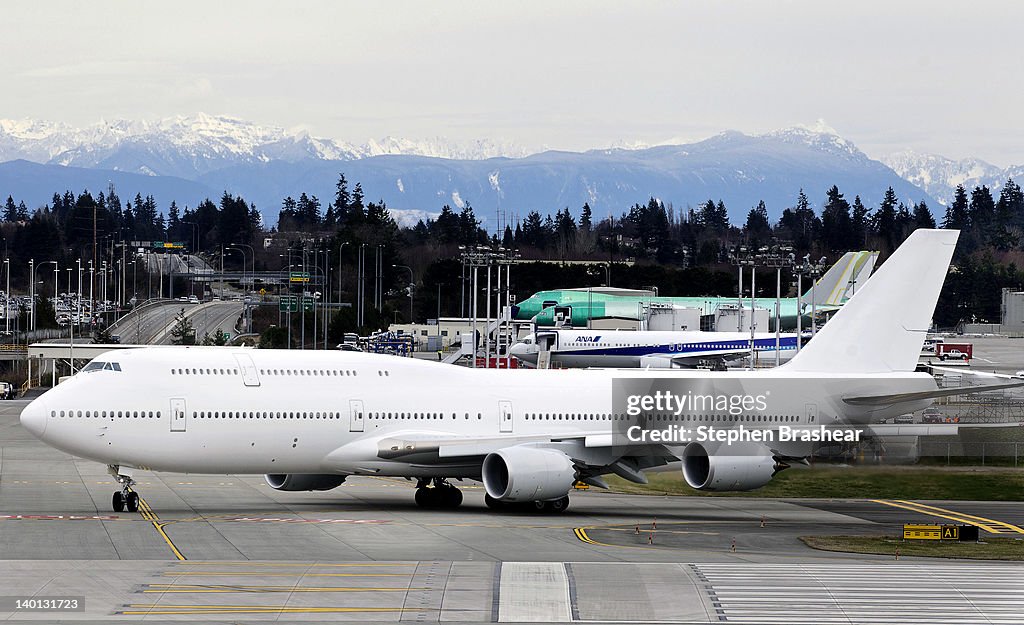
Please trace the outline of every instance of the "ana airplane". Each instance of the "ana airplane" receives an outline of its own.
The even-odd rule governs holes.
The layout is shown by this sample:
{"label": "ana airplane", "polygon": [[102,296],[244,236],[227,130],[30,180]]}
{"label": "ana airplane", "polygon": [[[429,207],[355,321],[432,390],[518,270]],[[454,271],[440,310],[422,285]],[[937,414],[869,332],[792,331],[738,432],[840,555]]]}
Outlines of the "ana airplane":
{"label": "ana airplane", "polygon": [[[683,477],[693,488],[710,490],[751,489],[764,485],[779,471],[811,454],[813,442],[781,435],[794,432],[823,436],[835,426],[868,424],[928,406],[935,397],[964,393],[964,389],[937,389],[932,377],[914,370],[958,234],[949,230],[916,231],[798,355],[782,367],[759,371],[623,370],[526,371],[460,368],[419,360],[354,352],[250,350],[193,347],[143,348],[107,353],[24,408],[20,423],[40,440],[70,454],[106,464],[120,486],[111,499],[115,511],[138,509],[138,494],[133,488],[135,471],[264,474],[270,487],[281,490],[325,490],[340,486],[349,475],[396,476],[418,479],[417,502],[425,506],[457,506],[463,495],[448,479],[482,480],[490,507],[516,503],[564,511],[574,481],[602,486],[601,475],[614,474],[642,483],[645,470],[681,460]],[[669,428],[689,428],[720,433],[761,433],[762,439],[729,443],[713,438],[680,443],[645,434]]]}
{"label": "ana airplane", "polygon": [[[652,367],[656,368],[695,367],[707,362],[721,362],[748,356],[750,351],[751,334],[735,332],[593,330],[588,331],[548,329],[529,334],[511,347],[510,354],[530,366],[537,366],[541,350],[550,351],[550,364],[557,367],[577,368],[582,367]],[[756,333],[754,339],[755,357],[774,362],[776,347],[775,333]],[[797,334],[783,333],[779,338],[780,361],[785,362],[796,354]]]}
{"label": "ana airplane", "polygon": [[[608,319],[639,320],[643,314],[643,307],[653,303],[700,309],[704,315],[714,314],[719,307],[741,304],[736,297],[665,297],[651,296],[648,292],[603,287],[540,291],[513,306],[513,319],[532,322],[541,327],[556,326],[555,307],[571,307],[571,326],[584,328],[589,320]],[[846,252],[800,299],[799,308],[808,326],[812,309],[820,315],[826,315],[835,311],[866,282],[874,267],[879,252]],[[780,315],[783,329],[795,329],[798,310],[797,298],[781,298]],[[773,317],[776,302],[774,298],[755,299],[755,306],[771,310]],[[750,297],[743,299],[742,305],[749,308]],[[774,319],[770,328],[774,331]]]}

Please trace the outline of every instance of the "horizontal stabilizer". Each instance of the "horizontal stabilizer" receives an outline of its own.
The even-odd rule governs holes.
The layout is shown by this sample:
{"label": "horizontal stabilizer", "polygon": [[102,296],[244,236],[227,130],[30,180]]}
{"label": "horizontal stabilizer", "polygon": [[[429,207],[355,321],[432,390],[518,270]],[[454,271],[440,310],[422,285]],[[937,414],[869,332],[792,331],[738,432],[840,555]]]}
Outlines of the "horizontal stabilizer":
{"label": "horizontal stabilizer", "polygon": [[955,424],[950,423],[936,424],[872,424],[863,426],[864,430],[875,436],[953,436],[959,434],[961,428],[982,429],[1007,428],[1023,427],[1024,423],[1014,422],[1004,423],[973,423],[967,424],[963,423]]}
{"label": "horizontal stabilizer", "polygon": [[843,398],[844,402],[850,405],[861,406],[884,406],[907,402],[911,402],[950,396],[974,394],[979,393],[1020,387],[1024,386],[1024,380],[1020,382],[963,387],[939,389],[931,391],[926,391],[869,396]]}

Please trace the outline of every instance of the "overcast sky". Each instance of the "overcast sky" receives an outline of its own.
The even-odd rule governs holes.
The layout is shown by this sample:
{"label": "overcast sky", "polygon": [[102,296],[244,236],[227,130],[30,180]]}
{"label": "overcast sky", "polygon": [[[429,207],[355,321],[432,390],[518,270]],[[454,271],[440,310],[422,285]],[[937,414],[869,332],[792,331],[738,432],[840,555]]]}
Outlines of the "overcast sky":
{"label": "overcast sky", "polygon": [[0,118],[30,117],[86,125],[104,118],[149,119],[200,112],[232,115],[263,124],[305,128],[315,135],[356,142],[388,135],[420,139],[441,136],[460,141],[491,137],[532,148],[586,149],[621,142],[701,139],[726,129],[755,133],[822,120],[874,157],[906,147],[956,158],[976,156],[1001,166],[1024,163],[1024,85],[1023,2],[763,2],[706,1],[680,2],[281,2],[116,2],[96,1],[6,2],[2,10]]}

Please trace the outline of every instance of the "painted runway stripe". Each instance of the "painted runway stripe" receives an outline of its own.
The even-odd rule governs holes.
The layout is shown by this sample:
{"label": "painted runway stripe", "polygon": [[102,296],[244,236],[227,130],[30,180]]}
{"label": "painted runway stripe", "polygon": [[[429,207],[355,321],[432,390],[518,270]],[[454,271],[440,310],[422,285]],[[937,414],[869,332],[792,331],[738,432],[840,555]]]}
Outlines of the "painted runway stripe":
{"label": "painted runway stripe", "polygon": [[224,614],[308,614],[339,613],[376,613],[405,612],[405,607],[349,607],[311,606],[307,607],[299,606],[256,606],[234,605],[172,605],[150,604],[130,604],[116,614],[123,615],[201,615]]}
{"label": "painted runway stripe", "polygon": [[200,585],[178,584],[148,584],[140,592],[161,594],[168,593],[303,593],[307,592],[326,593],[373,592],[392,592],[425,591],[430,588],[417,588],[404,586],[398,587],[306,587],[290,585],[274,586],[263,585],[255,586],[229,585]]}
{"label": "painted runway stripe", "polygon": [[303,573],[268,571],[165,571],[163,575],[176,577],[181,576],[209,576],[220,577],[251,576],[294,576],[298,575],[304,577],[409,577],[414,573]]}

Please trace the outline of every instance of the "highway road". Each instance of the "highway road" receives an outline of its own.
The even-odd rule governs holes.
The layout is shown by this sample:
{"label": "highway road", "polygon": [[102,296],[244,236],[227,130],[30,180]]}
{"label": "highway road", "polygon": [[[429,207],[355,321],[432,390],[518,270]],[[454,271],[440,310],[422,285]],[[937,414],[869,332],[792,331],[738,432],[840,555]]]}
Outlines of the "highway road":
{"label": "highway road", "polygon": [[111,330],[112,334],[119,336],[122,344],[172,344],[173,337],[171,333],[179,313],[184,312],[196,331],[197,341],[201,339],[205,333],[212,333],[219,329],[235,335],[235,323],[243,310],[243,303],[232,301],[221,302],[217,301],[200,304],[193,304],[172,300],[167,300],[146,305],[119,321]]}

